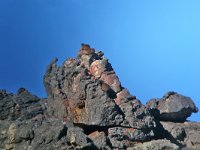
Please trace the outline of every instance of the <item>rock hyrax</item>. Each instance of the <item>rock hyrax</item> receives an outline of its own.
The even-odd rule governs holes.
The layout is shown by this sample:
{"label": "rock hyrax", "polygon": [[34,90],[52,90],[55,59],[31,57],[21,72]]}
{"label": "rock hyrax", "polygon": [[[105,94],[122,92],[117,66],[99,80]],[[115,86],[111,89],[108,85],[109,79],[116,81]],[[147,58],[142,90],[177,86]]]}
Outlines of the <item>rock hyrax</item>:
{"label": "rock hyrax", "polygon": [[91,46],[87,44],[83,44],[82,42],[80,51],[81,55],[89,55],[94,53],[94,49],[89,47]]}

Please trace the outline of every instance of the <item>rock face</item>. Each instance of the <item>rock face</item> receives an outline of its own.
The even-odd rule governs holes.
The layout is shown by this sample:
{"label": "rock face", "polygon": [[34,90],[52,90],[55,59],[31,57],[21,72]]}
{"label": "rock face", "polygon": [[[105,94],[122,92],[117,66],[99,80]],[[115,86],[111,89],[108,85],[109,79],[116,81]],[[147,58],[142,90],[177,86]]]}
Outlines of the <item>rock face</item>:
{"label": "rock face", "polygon": [[[104,56],[103,52],[99,51],[97,52],[87,44],[82,44],[76,59],[68,59],[60,66],[56,66],[57,58],[53,59],[48,67],[44,76],[44,83],[48,97],[47,99],[41,99],[33,95],[24,88],[19,89],[17,94],[8,93],[4,90],[0,90],[0,149],[5,150],[66,150],[70,149],[85,150],[121,150],[166,149],[197,148],[200,146],[198,140],[199,138],[200,124],[187,122],[183,123],[174,123],[183,121],[194,112],[198,111],[192,100],[179,94],[175,93],[166,95],[160,100],[152,100],[145,106],[125,88],[121,84],[111,65]],[[161,120],[174,122],[160,122]]]}

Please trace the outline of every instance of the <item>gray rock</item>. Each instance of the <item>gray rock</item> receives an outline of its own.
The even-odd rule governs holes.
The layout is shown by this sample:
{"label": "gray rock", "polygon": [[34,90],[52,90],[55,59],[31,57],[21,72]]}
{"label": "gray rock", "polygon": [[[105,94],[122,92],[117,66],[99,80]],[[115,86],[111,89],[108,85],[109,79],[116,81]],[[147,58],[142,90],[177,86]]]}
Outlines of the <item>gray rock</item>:
{"label": "gray rock", "polygon": [[163,121],[182,122],[186,121],[187,118],[191,116],[192,113],[194,113],[198,112],[198,108],[195,105],[191,98],[184,96],[175,92],[169,92],[162,97],[164,98],[158,99],[153,99],[148,102],[147,105],[150,109],[154,109],[159,111],[159,113],[156,112],[158,111],[154,111],[153,115],[159,120]]}
{"label": "gray rock", "polygon": [[161,123],[165,129],[165,130],[169,131],[169,132],[173,137],[175,139],[180,141],[181,142],[182,140],[183,142],[186,136],[185,130],[183,124],[178,123],[166,122],[161,122]]}
{"label": "gray rock", "polygon": [[70,127],[69,129],[68,127],[67,134],[67,141],[72,145],[79,148],[80,149],[82,149],[88,147],[92,147],[92,145],[91,141],[89,141],[88,137],[85,133],[84,135],[83,129],[82,129],[78,127]]}
{"label": "gray rock", "polygon": [[144,131],[132,128],[114,127],[116,128],[109,128],[108,133],[108,137],[112,145],[112,147],[117,148],[124,148],[131,147],[137,143],[139,142],[143,142],[148,141],[154,136],[154,132],[152,131],[149,132],[148,129],[145,133]]}
{"label": "gray rock", "polygon": [[[67,143],[66,137],[67,133],[67,127],[64,125],[63,124],[61,120],[56,118],[48,118],[47,120],[43,120],[43,122],[41,125],[33,127],[34,131],[34,136],[35,136],[30,145],[32,150],[42,149],[46,150],[50,149],[54,150],[53,149],[64,147],[68,147],[69,146]],[[65,139],[65,141],[62,140]]]}
{"label": "gray rock", "polygon": [[[49,68],[55,68],[53,69],[49,69],[46,73],[44,77],[44,81],[47,93],[51,96],[52,101],[60,101],[58,102],[49,102],[52,103],[57,103],[52,106],[52,110],[59,110],[55,107],[59,106],[61,109],[63,104],[64,108],[60,110],[67,110],[66,114],[58,112],[57,117],[70,116],[74,123],[79,123],[89,125],[98,125],[102,126],[119,125],[123,121],[121,112],[120,111],[108,92],[103,90],[99,81],[91,76],[88,68],[81,63],[86,63],[85,60],[72,59],[68,59],[61,67],[56,67],[55,61],[51,63]],[[89,54],[91,55],[83,55],[89,57],[94,57],[98,54],[94,53]],[[103,65],[106,67],[108,65]],[[107,68],[104,69],[107,70]]]}
{"label": "gray rock", "polygon": [[125,126],[139,129],[146,128],[150,128],[152,129],[156,127],[156,123],[153,118],[148,111],[135,96],[132,96],[127,89],[123,89],[123,90],[118,93],[117,94],[117,98],[116,96],[115,102],[119,107],[124,114],[124,120],[122,124],[122,126]]}
{"label": "gray rock", "polygon": [[8,142],[8,138],[7,134],[8,130],[9,127],[12,122],[10,121],[4,120],[0,120],[0,141],[1,145],[0,143],[0,149],[5,149],[5,147]]}
{"label": "gray rock", "polygon": [[25,89],[23,87],[23,91],[21,87],[21,89],[19,89],[18,94],[15,95],[11,93],[10,94],[5,91],[3,93],[1,97],[0,104],[0,120],[14,120],[19,119],[32,118],[37,115],[40,114],[42,114],[42,110],[43,112],[41,105],[38,103],[40,99],[36,96],[33,95]]}
{"label": "gray rock", "polygon": [[96,131],[92,133],[87,136],[91,139],[98,149],[110,150],[112,149],[108,146],[106,134],[103,132]]}
{"label": "gray rock", "polygon": [[179,148],[180,147],[172,143],[168,140],[164,140],[166,139],[162,140],[153,140],[149,142],[138,144],[137,144],[133,147],[131,148],[126,149],[128,150],[178,150]]}
{"label": "gray rock", "polygon": [[200,125],[199,123],[191,122],[178,123],[170,122],[164,122],[162,121],[161,123],[165,129],[166,130],[176,139],[184,145],[186,149],[198,149],[200,146],[200,141],[199,143],[200,135]]}

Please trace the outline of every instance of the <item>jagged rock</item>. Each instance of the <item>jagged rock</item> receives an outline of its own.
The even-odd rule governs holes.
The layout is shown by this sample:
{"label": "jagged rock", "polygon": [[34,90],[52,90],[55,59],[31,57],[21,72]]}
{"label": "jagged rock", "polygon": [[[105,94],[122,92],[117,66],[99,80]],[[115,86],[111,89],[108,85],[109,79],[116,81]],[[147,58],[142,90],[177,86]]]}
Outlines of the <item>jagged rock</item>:
{"label": "jagged rock", "polygon": [[[166,121],[179,122],[184,122],[194,111],[194,113],[198,112],[198,108],[195,105],[191,98],[184,96],[175,92],[169,92],[162,97],[164,98],[158,99],[152,99],[146,104],[148,108],[155,109],[155,110],[153,114],[158,120]],[[157,110],[159,111],[156,111]]]}
{"label": "jagged rock", "polygon": [[186,136],[185,130],[183,126],[181,125],[183,124],[168,122],[161,122],[161,123],[166,130],[169,131],[169,132],[173,137],[174,138],[180,141],[184,141],[184,140]]}
{"label": "jagged rock", "polygon": [[89,69],[89,67],[94,60],[97,59],[98,59],[98,55],[96,55],[95,50],[93,48],[89,48],[91,47],[87,44],[81,44],[81,47],[78,54],[78,59],[79,57],[81,61],[81,65],[82,65],[88,69]]}
{"label": "jagged rock", "polygon": [[[102,91],[100,84],[96,80],[92,80],[90,75],[88,73],[87,68],[81,66],[80,61],[75,59],[73,61],[68,59],[63,67],[60,67],[61,72],[63,72],[63,77],[58,78],[59,73],[58,68],[53,69],[53,72],[49,71],[45,76],[44,81],[47,89],[48,95],[52,95],[53,99],[57,105],[53,104],[54,110],[59,110],[54,107],[59,106],[65,106],[63,110],[67,110],[66,114],[60,113],[58,111],[57,115],[60,117],[67,116],[71,116],[73,122],[86,124],[97,125],[101,124],[103,125],[108,124],[112,125],[116,123],[115,117],[120,116],[116,107],[112,100],[108,97],[106,92]],[[106,120],[110,116],[115,120]],[[51,68],[57,65],[53,64]],[[109,111],[106,111],[108,107]],[[98,107],[101,105],[103,107]]]}
{"label": "jagged rock", "polygon": [[[102,53],[96,52],[87,45],[83,44],[80,49],[79,54],[77,59],[69,59],[64,62],[62,66],[57,66],[56,63],[57,59],[53,60],[47,69],[46,73],[44,77],[44,82],[47,92],[49,96],[49,102],[50,107],[54,112],[53,114],[60,118],[66,118],[66,115],[73,123],[78,124],[90,127],[90,126],[109,127],[125,127],[139,129],[145,129],[143,139],[148,140],[154,136],[154,131],[156,127],[156,123],[153,118],[145,107],[141,103],[141,102],[129,93],[128,90],[122,88],[119,80],[108,60],[104,57]],[[120,101],[121,103],[116,102]],[[134,141],[134,138],[131,139]]]}
{"label": "jagged rock", "polygon": [[166,130],[176,139],[178,140],[185,145],[186,148],[191,149],[195,149],[200,148],[200,140],[199,142],[200,136],[200,125],[199,123],[191,122],[178,123],[170,122],[164,122],[162,121],[161,123],[165,129]]}
{"label": "jagged rock", "polygon": [[132,127],[135,128],[140,129],[144,128],[148,128],[150,129],[156,127],[156,122],[155,122],[153,117],[151,117],[148,111],[135,96],[132,96],[127,89],[123,89],[123,90],[118,93],[117,92],[117,97],[115,100],[116,104],[120,107],[121,111],[123,112],[125,117],[124,118],[124,122],[123,120],[122,126]]}
{"label": "jagged rock", "polygon": [[12,122],[3,120],[4,121],[0,120],[0,141],[1,145],[0,143],[0,149],[5,149],[5,145],[7,144],[8,136],[7,135],[8,129],[10,125]]}
{"label": "jagged rock", "polygon": [[43,120],[43,123],[40,125],[35,127],[34,130],[34,139],[32,141],[31,145],[32,149],[47,149],[53,146],[58,139],[61,133],[64,134],[62,135],[66,135],[66,133],[62,133],[63,132],[67,132],[64,130],[64,126],[61,121],[62,120],[51,118],[50,120],[50,118],[47,120]]}
{"label": "jagged rock", "polygon": [[118,77],[115,75],[117,74],[115,74],[111,72],[112,73],[108,72],[104,72],[104,74],[103,72],[100,79],[102,80],[109,85],[110,85],[110,86],[113,90],[114,91],[117,93],[121,91],[121,83],[119,81]]}
{"label": "jagged rock", "polygon": [[117,148],[125,148],[134,146],[136,143],[140,142],[144,142],[150,140],[154,135],[154,131],[145,133],[144,131],[132,128],[114,127],[116,128],[109,128],[108,132],[108,136],[112,145],[112,147]]}
{"label": "jagged rock", "polygon": [[32,129],[32,125],[31,124],[27,124],[23,123],[22,124],[16,123],[12,123],[9,127],[7,133],[8,143],[7,141],[6,147],[10,149],[13,148],[19,149],[21,147],[23,149],[28,149],[29,145],[31,141],[34,137],[34,133]]}
{"label": "jagged rock", "polygon": [[11,94],[7,94],[5,90],[1,90],[3,91],[0,91],[0,119],[2,120],[6,119],[11,118],[15,107],[15,104],[13,99],[13,95]]}
{"label": "jagged rock", "polygon": [[[48,97],[44,99],[40,99],[32,94],[24,88],[20,88],[16,94],[8,93],[4,90],[0,90],[0,149],[5,150],[84,150],[117,150],[136,149],[140,150],[147,149],[164,149],[193,148],[200,147],[199,139],[200,131],[200,124],[196,123],[181,123],[177,124],[168,122],[159,122],[159,120],[170,119],[174,121],[183,121],[193,112],[197,111],[197,109],[192,101],[188,98],[173,92],[167,93],[159,102],[157,99],[151,100],[146,107],[134,96],[126,89],[122,87],[120,82],[111,65],[100,50],[97,52],[87,44],[82,44],[76,59],[70,58],[65,61],[61,66],[57,66],[57,58],[53,59],[48,67],[44,76],[44,83]],[[175,107],[171,104],[176,104],[178,110],[174,112]],[[175,114],[177,118],[171,117]]]}
{"label": "jagged rock", "polygon": [[[57,67],[56,62],[57,61],[53,61],[48,68],[44,77],[44,82],[46,89],[53,101],[57,101],[54,107],[58,106],[64,110],[64,108],[60,105],[65,105],[67,111],[66,114],[60,113],[56,114],[60,117],[67,116],[71,116],[74,123],[79,123],[88,125],[111,126],[116,125],[120,125],[123,121],[123,117],[125,112],[121,111],[121,108],[117,105],[113,99],[116,97],[117,93],[120,93],[122,88],[118,78],[115,74],[111,66],[102,54],[100,56],[98,52],[96,53],[91,49],[89,45],[82,45],[79,54],[80,59],[69,59],[65,62],[63,66]],[[131,120],[132,127],[141,128],[146,125],[149,126],[155,126],[153,119],[148,115],[148,111],[144,108],[140,102],[136,102],[139,106],[132,107],[131,103],[125,105],[131,107],[128,112],[126,117],[127,117],[126,121]],[[83,56],[93,58],[91,59],[82,59]],[[130,94],[126,97],[131,97]],[[134,117],[130,116],[134,114]],[[87,53],[83,51],[88,51]]]}
{"label": "jagged rock", "polygon": [[9,94],[5,92],[7,91],[0,92],[1,97],[0,102],[0,119],[3,120],[5,119],[10,120],[22,119],[27,118],[31,118],[37,115],[42,113],[42,108],[40,104],[38,103],[40,99],[37,97],[33,95],[25,89],[23,87],[23,91],[22,88],[18,90],[18,94],[14,95],[15,94]]}

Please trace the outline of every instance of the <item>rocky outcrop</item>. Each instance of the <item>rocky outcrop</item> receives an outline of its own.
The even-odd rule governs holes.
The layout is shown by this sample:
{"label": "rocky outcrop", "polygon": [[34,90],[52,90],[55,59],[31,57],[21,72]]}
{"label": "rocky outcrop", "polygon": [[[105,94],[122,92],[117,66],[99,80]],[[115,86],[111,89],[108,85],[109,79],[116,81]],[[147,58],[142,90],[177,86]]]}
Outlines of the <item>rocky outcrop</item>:
{"label": "rocky outcrop", "polygon": [[[0,149],[7,150],[66,150],[70,149],[85,150],[136,150],[171,149],[194,148],[199,148],[199,143],[197,139],[199,138],[200,124],[187,122],[183,123],[177,123],[177,121],[183,122],[193,112],[197,112],[197,109],[192,100],[176,93],[169,94],[158,101],[159,100],[152,100],[145,106],[125,88],[121,84],[110,63],[104,56],[103,52],[97,51],[86,44],[82,44],[77,57],[73,59],[68,59],[60,66],[56,66],[57,58],[53,59],[48,67],[44,76],[44,84],[49,98],[43,99],[38,98],[22,87],[16,94],[7,93],[5,90],[0,90]],[[176,112],[172,103],[176,104],[177,107]],[[161,120],[173,121],[175,122],[161,122]],[[172,113],[176,118],[171,116]]]}
{"label": "rocky outcrop", "polygon": [[51,110],[48,109],[48,104],[47,100],[43,99],[39,99],[39,98],[33,95],[23,88],[18,90],[21,91],[16,94],[10,94],[3,90],[0,91],[0,124],[0,149],[5,150],[38,150],[61,149],[74,149],[74,147],[82,149],[87,149],[89,146],[92,150],[95,146],[84,132],[83,129],[73,125],[73,123],[62,124],[64,123],[61,119],[57,118],[51,114]]}

